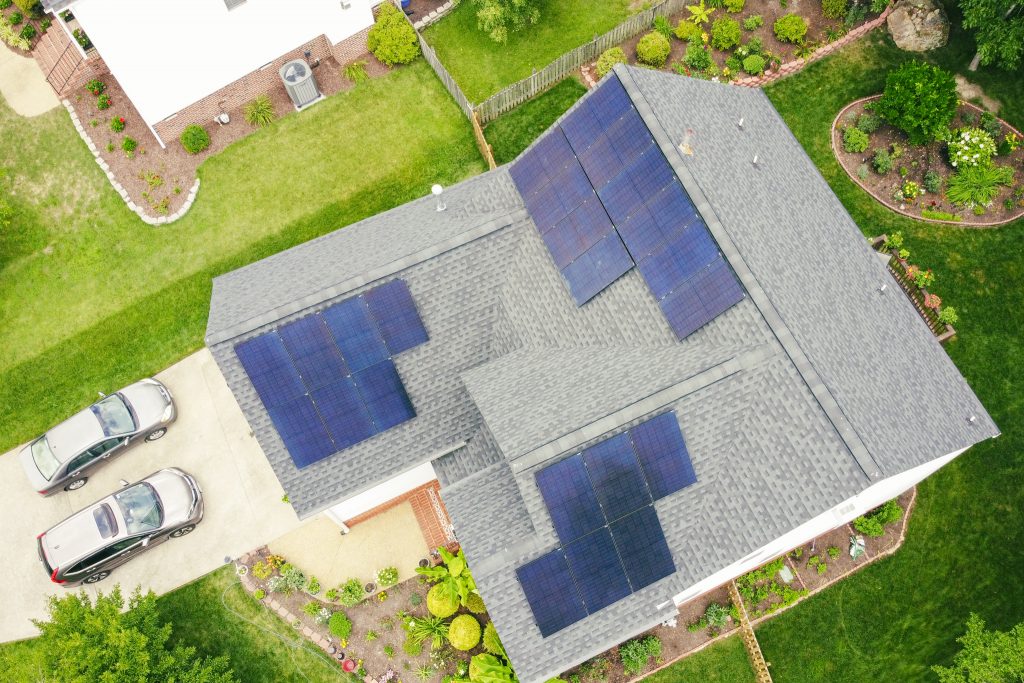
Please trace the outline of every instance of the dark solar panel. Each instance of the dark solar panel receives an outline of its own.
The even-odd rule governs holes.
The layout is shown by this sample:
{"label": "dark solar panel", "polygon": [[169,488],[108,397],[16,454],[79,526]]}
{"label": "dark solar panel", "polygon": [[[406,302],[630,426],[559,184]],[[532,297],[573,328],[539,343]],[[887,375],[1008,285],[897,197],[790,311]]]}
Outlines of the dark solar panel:
{"label": "dark solar panel", "polygon": [[580,162],[594,188],[599,190],[614,178],[622,171],[623,165],[606,137],[602,134],[580,157]]}
{"label": "dark solar panel", "polygon": [[310,397],[304,396],[288,403],[268,408],[268,412],[275,427],[296,466],[302,468],[333,454],[336,449]]}
{"label": "dark solar panel", "polygon": [[324,310],[321,314],[333,336],[350,370],[356,372],[387,359],[389,354],[366,304],[362,296],[343,301]]}
{"label": "dark solar panel", "polygon": [[641,206],[623,223],[617,227],[620,236],[634,261],[639,265],[644,258],[662,248],[664,244],[664,236],[655,218],[647,206]]}
{"label": "dark solar panel", "polygon": [[637,591],[675,572],[675,566],[654,507],[647,506],[615,522],[610,525],[611,533],[633,591]]}
{"label": "dark solar panel", "polygon": [[625,170],[620,173],[606,185],[598,190],[598,194],[608,214],[615,225],[620,225],[639,207],[644,204],[644,199],[637,191],[628,174]]}
{"label": "dark solar panel", "polygon": [[577,235],[578,243],[581,247],[577,255],[581,254],[609,234],[614,228],[597,195],[591,191],[590,197],[582,204],[574,210],[570,217]]}
{"label": "dark solar panel", "polygon": [[743,299],[744,293],[737,279],[723,258],[719,257],[710,266],[696,285],[699,294],[709,320],[714,318]]}
{"label": "dark solar panel", "polygon": [[531,149],[520,157],[510,168],[510,174],[520,193],[526,199],[543,185],[549,182],[538,154],[535,149]]}
{"label": "dark solar panel", "polygon": [[348,374],[348,369],[334,341],[322,319],[317,315],[310,315],[283,326],[278,331],[295,367],[308,390],[312,390],[330,383]]}
{"label": "dark solar panel", "polygon": [[562,121],[560,125],[575,154],[579,156],[588,149],[603,133],[603,128],[590,105],[589,101],[585,100]]}
{"label": "dark solar panel", "polygon": [[696,221],[701,222],[696,208],[679,182],[672,182],[656,194],[648,198],[647,203],[648,208],[665,235],[668,237],[680,231],[682,227]]}
{"label": "dark solar panel", "polygon": [[652,142],[644,151],[642,155],[628,167],[627,171],[638,193],[647,201],[657,196],[659,192],[671,183],[676,182],[674,173],[659,148]]}
{"label": "dark solar panel", "polygon": [[575,455],[539,471],[535,476],[537,485],[547,507],[557,534],[562,543],[567,543],[600,527],[605,524],[598,501],[580,455]]}
{"label": "dark solar panel", "polygon": [[345,377],[336,382],[313,391],[311,396],[321,416],[333,438],[337,450],[341,450],[373,436],[376,431],[365,406],[351,377]]}
{"label": "dark solar panel", "polygon": [[364,296],[371,313],[383,338],[389,352],[393,356],[426,342],[428,336],[406,282],[402,280],[394,280],[367,291]]}
{"label": "dark solar panel", "polygon": [[544,233],[566,216],[568,212],[563,205],[555,185],[549,183],[541,187],[532,195],[525,199],[527,210],[540,232]]}
{"label": "dark solar panel", "polygon": [[658,303],[670,327],[678,339],[682,340],[709,322],[700,298],[691,283],[683,283]]}
{"label": "dark solar panel", "polygon": [[566,167],[575,162],[575,156],[571,147],[561,130],[553,127],[549,133],[540,139],[533,150],[537,155],[544,170],[548,177],[553,179],[559,176]]}
{"label": "dark solar panel", "polygon": [[633,263],[616,232],[613,231],[561,271],[569,284],[571,293],[578,306],[594,297],[632,267]]}
{"label": "dark solar panel", "polygon": [[717,246],[703,226],[690,226],[669,242],[659,251],[652,254],[639,264],[640,271],[655,297],[660,300],[690,279],[719,257]]}
{"label": "dark solar panel", "polygon": [[[657,149],[649,130],[637,111],[631,110],[609,128],[606,135],[624,167],[629,167],[639,160],[644,152],[651,149]],[[663,157],[659,151],[659,156]]]}
{"label": "dark solar panel", "polygon": [[389,359],[371,367],[355,373],[354,378],[356,386],[378,433],[414,417],[415,413],[393,361]]}
{"label": "dark solar panel", "polygon": [[609,521],[618,519],[652,502],[642,471],[634,453],[628,434],[622,433],[588,448],[582,452],[583,460],[605,517]]}
{"label": "dark solar panel", "polygon": [[618,120],[634,108],[631,100],[617,77],[613,76],[596,88],[589,97],[587,101],[603,129],[607,130]]}
{"label": "dark solar panel", "polygon": [[283,404],[302,396],[306,390],[289,357],[281,338],[274,332],[269,332],[235,345],[235,352],[264,405],[268,407]]}
{"label": "dark solar panel", "polygon": [[665,497],[695,483],[697,479],[675,413],[668,412],[633,427],[629,432],[637,457],[644,472],[648,486],[655,500]]}
{"label": "dark solar panel", "polygon": [[517,576],[532,611],[541,634],[546,637],[584,618],[587,614],[585,607],[561,549],[556,549],[516,569]]}
{"label": "dark solar panel", "polygon": [[570,212],[595,194],[586,173],[575,158],[553,181],[552,186],[556,191],[562,206],[566,212]]}
{"label": "dark solar panel", "polygon": [[564,550],[571,570],[584,601],[587,611],[591,614],[631,594],[630,585],[618,556],[608,528],[603,527],[565,546]]}

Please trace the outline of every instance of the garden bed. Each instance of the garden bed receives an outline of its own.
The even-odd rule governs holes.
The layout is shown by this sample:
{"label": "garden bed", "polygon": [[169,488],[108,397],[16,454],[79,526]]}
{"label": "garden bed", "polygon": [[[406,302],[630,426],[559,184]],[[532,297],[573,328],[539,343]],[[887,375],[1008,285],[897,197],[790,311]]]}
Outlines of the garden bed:
{"label": "garden bed", "polygon": [[901,233],[897,232],[890,236],[882,235],[872,240],[872,246],[881,253],[889,255],[887,266],[893,277],[940,342],[945,342],[953,338],[956,334],[953,324],[958,321],[958,314],[953,307],[943,305],[942,299],[926,289],[934,283],[935,277],[931,269],[925,269],[909,263],[910,251],[903,248],[903,238]]}
{"label": "garden bed", "polygon": [[[52,28],[52,18],[41,11],[41,6],[37,6],[37,11],[31,12],[26,12],[13,3],[10,6],[0,10],[0,20],[8,27],[15,38],[27,41],[22,45],[27,45],[27,50],[21,45],[14,45],[4,40],[0,40],[15,52],[24,56],[30,56],[31,51],[46,31]],[[17,20],[16,24],[12,25],[12,20]],[[56,30],[60,30],[58,26]]]}
{"label": "garden bed", "polygon": [[[938,141],[919,146],[911,145],[903,132],[879,120],[877,129],[868,131],[869,144],[864,152],[847,152],[844,147],[844,130],[848,127],[857,127],[864,116],[877,119],[871,111],[872,104],[880,99],[879,95],[852,102],[836,116],[832,131],[832,148],[839,163],[850,177],[875,199],[892,210],[919,220],[962,225],[966,227],[989,227],[1003,224],[1024,216],[1024,182],[1020,176],[1024,164],[1024,144],[1005,154],[997,154],[993,160],[997,165],[1012,168],[1015,175],[1011,184],[1000,187],[994,198],[986,205],[957,205],[945,195],[949,180],[956,170],[951,164],[946,142]],[[1009,135],[1015,135],[1018,141],[1024,141],[1024,136],[1010,125],[970,103],[961,103],[950,127],[954,130],[981,126],[989,130],[998,145]],[[876,164],[876,150],[883,150],[890,160],[889,164]],[[914,198],[915,191],[903,193],[908,181],[923,192]],[[930,174],[931,182],[926,182],[926,174]],[[873,128],[871,123],[859,127]]]}

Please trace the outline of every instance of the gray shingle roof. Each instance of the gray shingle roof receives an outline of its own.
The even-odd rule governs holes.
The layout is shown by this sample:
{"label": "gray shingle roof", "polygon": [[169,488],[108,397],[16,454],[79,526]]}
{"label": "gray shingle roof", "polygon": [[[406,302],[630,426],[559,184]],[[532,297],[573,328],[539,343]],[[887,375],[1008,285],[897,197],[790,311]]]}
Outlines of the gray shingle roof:
{"label": "gray shingle roof", "polygon": [[[618,66],[615,71],[696,204],[747,292],[747,298],[683,341],[677,342],[642,279],[632,270],[582,307],[576,307],[503,168],[447,189],[445,213],[427,197],[216,279],[206,340],[299,515],[308,515],[433,457],[449,512],[500,635],[523,683],[544,680],[673,614],[670,597],[886,477],[996,435],[995,425],[899,289],[877,290],[890,277],[867,247],[859,231],[761,92]],[[676,411],[699,481],[655,505],[677,568],[676,573],[545,639],[541,637],[513,570],[554,547],[557,539],[533,478],[539,468],[666,410]],[[233,344],[398,276],[407,281],[431,338],[427,343],[399,356],[396,362],[418,417],[300,471],[294,467],[234,353]],[[676,147],[689,130],[692,157]]]}

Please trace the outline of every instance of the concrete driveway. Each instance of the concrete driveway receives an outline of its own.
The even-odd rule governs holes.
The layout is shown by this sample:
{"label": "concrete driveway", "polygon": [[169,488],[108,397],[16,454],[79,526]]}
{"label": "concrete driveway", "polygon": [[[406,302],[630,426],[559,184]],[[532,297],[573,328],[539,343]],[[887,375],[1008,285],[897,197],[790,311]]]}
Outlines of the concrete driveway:
{"label": "concrete driveway", "polygon": [[[30,488],[14,451],[0,457],[0,544],[7,567],[6,578],[0,585],[0,643],[38,634],[30,620],[45,618],[47,595],[64,595],[68,591],[50,582],[38,560],[35,541],[37,535],[73,512],[118,489],[120,478],[135,481],[165,466],[177,466],[194,475],[205,494],[205,519],[190,536],[168,541],[115,570],[108,579],[85,590],[109,592],[117,582],[127,593],[137,585],[162,594],[202,576],[247,551],[264,544],[301,525],[290,505],[281,501],[282,490],[211,355],[205,348],[156,376],[168,386],[178,405],[179,419],[158,442],[139,444],[97,471],[82,489],[42,499]],[[107,392],[116,387],[96,387]]]}

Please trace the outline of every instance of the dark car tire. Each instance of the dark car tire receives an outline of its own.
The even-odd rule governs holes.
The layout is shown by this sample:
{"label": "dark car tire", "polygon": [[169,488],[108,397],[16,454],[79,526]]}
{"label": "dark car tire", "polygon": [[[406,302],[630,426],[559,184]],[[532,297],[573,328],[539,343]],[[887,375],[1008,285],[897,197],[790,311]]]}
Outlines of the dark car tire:
{"label": "dark car tire", "polygon": [[161,438],[166,434],[167,430],[166,428],[159,428],[148,434],[145,438],[145,442],[152,442],[157,440]]}
{"label": "dark car tire", "polygon": [[88,477],[81,477],[71,482],[64,487],[64,491],[72,491],[77,490],[85,486],[88,480]]}
{"label": "dark car tire", "polygon": [[184,536],[192,532],[195,528],[195,524],[190,524],[174,530],[168,535],[172,538],[179,538]]}
{"label": "dark car tire", "polygon": [[86,584],[91,584],[96,583],[103,580],[109,576],[111,572],[109,571],[101,571],[86,577],[82,582]]}

